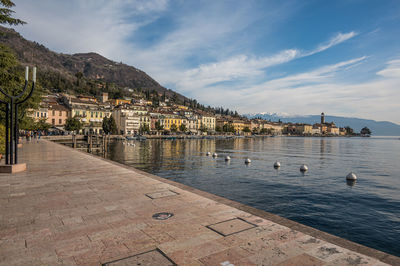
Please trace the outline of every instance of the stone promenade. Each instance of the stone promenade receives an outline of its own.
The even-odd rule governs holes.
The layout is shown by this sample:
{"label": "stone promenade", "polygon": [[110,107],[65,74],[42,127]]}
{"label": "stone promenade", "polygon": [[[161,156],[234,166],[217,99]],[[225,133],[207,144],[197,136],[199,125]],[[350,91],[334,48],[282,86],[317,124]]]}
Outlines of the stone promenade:
{"label": "stone promenade", "polygon": [[[0,265],[206,265],[387,265],[400,265],[399,258],[339,238],[262,211],[172,182],[146,173],[41,139],[38,143],[24,143],[20,151],[20,162],[27,162],[27,172],[15,174],[0,174]],[[174,214],[168,220],[153,219],[153,214],[165,212]]]}

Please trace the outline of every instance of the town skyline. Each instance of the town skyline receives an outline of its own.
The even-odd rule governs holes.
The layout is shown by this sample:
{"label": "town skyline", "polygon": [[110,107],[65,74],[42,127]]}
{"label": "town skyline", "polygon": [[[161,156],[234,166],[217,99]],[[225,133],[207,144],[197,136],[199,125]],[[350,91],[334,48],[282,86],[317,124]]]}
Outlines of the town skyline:
{"label": "town skyline", "polygon": [[[16,2],[16,15],[25,18],[28,24],[15,29],[27,38],[41,43],[53,50],[64,53],[97,52],[116,61],[121,61],[142,69],[164,86],[207,105],[236,109],[241,113],[275,112],[296,115],[318,114],[323,110],[332,115],[363,118],[400,123],[397,113],[400,96],[397,90],[400,83],[400,48],[396,47],[400,35],[398,27],[400,4],[394,1],[385,1],[379,5],[373,2],[343,1],[328,4],[315,2],[303,4],[298,1],[289,1],[282,4],[267,2],[238,3],[234,8],[226,3],[205,3],[197,4],[172,1],[147,1],[143,3],[132,1],[121,1],[110,3],[100,1],[85,3],[78,1],[64,4],[58,1],[36,3],[20,0]],[[352,10],[358,10],[357,15],[352,14]]]}

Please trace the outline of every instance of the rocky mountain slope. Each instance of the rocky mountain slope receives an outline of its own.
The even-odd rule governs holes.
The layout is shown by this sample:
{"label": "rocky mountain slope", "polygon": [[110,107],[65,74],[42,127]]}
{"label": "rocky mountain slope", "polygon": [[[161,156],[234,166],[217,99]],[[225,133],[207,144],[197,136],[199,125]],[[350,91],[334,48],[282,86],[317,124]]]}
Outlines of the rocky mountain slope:
{"label": "rocky mountain slope", "polygon": [[[0,26],[0,42],[12,48],[15,52],[20,62],[23,64],[35,65],[40,66],[40,71],[54,72],[62,75],[62,77],[71,81],[76,80],[75,74],[81,72],[85,79],[117,84],[117,86],[135,89],[139,88],[143,90],[155,90],[160,93],[166,93],[169,97],[176,93],[171,90],[166,89],[144,72],[134,67],[121,63],[115,62],[95,53],[73,54],[73,55],[57,53],[50,50],[44,46],[36,42],[29,41],[24,38],[18,33],[12,29],[6,28]],[[178,94],[178,98],[185,99],[185,97]]]}

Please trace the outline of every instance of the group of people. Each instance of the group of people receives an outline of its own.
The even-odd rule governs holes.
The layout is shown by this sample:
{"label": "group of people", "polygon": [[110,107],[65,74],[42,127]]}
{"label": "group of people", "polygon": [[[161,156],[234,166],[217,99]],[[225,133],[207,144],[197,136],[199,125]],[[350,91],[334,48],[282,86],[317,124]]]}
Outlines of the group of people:
{"label": "group of people", "polygon": [[20,136],[25,136],[27,141],[31,141],[32,139],[32,138],[36,140],[36,139],[40,139],[42,135],[42,131],[38,130],[40,131],[26,131],[22,132],[22,135],[20,132]]}

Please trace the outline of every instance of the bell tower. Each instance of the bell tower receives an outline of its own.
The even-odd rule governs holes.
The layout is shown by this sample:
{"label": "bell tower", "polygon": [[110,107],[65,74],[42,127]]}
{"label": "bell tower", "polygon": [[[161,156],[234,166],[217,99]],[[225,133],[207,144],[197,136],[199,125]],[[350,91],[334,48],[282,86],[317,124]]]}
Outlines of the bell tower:
{"label": "bell tower", "polygon": [[322,111],[321,116],[321,124],[325,124],[325,115]]}

